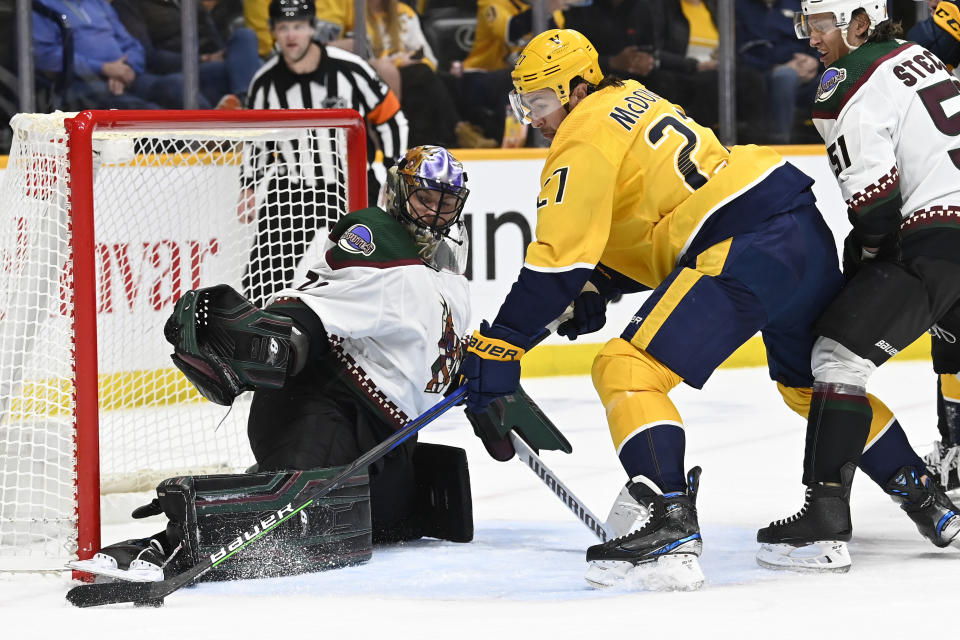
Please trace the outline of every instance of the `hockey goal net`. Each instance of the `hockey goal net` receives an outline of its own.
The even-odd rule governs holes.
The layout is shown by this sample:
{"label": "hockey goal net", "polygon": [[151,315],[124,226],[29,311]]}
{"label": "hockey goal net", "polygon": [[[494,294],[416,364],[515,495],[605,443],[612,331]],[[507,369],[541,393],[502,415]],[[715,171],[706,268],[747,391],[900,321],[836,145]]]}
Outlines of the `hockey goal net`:
{"label": "hockey goal net", "polygon": [[224,282],[260,301],[315,260],[327,230],[343,213],[366,206],[366,133],[358,113],[348,110],[299,110],[291,111],[90,111],[77,114],[20,114],[13,119],[14,141],[0,193],[0,570],[59,568],[67,559],[88,557],[100,547],[101,494],[151,490],[162,478],[188,473],[241,471],[253,462],[246,439],[247,400],[239,399],[231,411],[204,401],[172,365],[162,329],[176,299],[187,290]]}

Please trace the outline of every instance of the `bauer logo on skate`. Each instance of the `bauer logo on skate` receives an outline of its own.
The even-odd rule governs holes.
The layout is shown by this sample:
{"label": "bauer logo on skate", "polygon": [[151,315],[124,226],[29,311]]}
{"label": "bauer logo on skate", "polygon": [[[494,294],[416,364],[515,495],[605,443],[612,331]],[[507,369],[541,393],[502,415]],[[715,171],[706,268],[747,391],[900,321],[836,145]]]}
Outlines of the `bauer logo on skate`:
{"label": "bauer logo on skate", "polygon": [[[249,542],[257,538],[294,514],[294,509],[292,503],[289,503],[275,513],[268,516],[253,526],[250,530],[239,535],[227,545],[222,547],[214,553],[210,555],[211,562],[215,565],[228,557],[234,552]],[[310,504],[303,505],[304,508]]]}
{"label": "bauer logo on skate", "polygon": [[351,227],[343,233],[337,245],[346,252],[357,254],[362,254],[369,257],[374,251],[376,247],[373,241],[372,232],[368,227],[362,224],[358,224]]}

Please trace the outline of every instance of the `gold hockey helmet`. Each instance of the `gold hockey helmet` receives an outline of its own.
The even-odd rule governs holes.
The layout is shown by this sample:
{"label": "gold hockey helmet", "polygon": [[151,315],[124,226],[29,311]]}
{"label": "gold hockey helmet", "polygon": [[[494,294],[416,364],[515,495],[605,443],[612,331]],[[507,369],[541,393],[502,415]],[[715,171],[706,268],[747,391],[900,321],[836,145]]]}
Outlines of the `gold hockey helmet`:
{"label": "gold hockey helmet", "polygon": [[603,77],[599,64],[597,51],[587,38],[574,29],[552,29],[543,32],[532,39],[522,51],[511,74],[514,90],[510,96],[516,117],[521,122],[530,123],[533,109],[523,96],[547,89],[551,90],[559,102],[558,106],[566,105],[569,101],[571,80],[579,75],[590,84],[598,84]]}

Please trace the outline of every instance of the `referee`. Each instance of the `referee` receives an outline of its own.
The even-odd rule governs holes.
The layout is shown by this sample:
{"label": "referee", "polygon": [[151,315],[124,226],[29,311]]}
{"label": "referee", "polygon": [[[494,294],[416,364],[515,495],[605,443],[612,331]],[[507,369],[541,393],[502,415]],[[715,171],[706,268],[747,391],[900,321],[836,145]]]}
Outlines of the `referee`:
{"label": "referee", "polygon": [[[335,162],[340,173],[345,169],[332,141],[310,135],[295,140],[273,141],[254,145],[244,162],[241,178],[243,188],[237,214],[243,224],[257,220],[258,229],[242,284],[245,296],[258,306],[264,306],[269,298],[292,281],[295,269],[319,229],[324,230],[336,221],[336,202],[344,199],[344,186],[333,176],[323,176],[323,167]],[[279,50],[254,76],[248,94],[247,109],[268,109],[351,108],[359,112],[375,135],[368,135],[368,158],[375,157],[377,139],[387,168],[407,148],[408,125],[397,98],[362,58],[338,48],[324,46],[313,40],[316,22],[314,0],[271,0],[269,11],[271,31]],[[374,205],[380,185],[368,165],[369,201]],[[266,183],[268,187],[266,199],[257,208],[254,186]]]}

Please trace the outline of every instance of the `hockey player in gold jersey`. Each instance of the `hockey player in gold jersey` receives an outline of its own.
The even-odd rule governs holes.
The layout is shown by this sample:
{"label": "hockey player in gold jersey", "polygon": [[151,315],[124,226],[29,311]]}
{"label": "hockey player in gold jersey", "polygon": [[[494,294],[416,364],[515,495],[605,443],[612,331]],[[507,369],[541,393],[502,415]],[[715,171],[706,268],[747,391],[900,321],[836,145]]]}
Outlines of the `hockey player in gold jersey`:
{"label": "hockey player in gold jersey", "polygon": [[[539,34],[524,49],[514,69],[512,102],[519,118],[539,129],[551,144],[541,177],[536,238],[528,247],[524,266],[491,325],[484,321],[471,340],[463,370],[468,380],[467,410],[480,411],[496,397],[516,390],[522,355],[573,301],[574,315],[557,330],[571,339],[603,326],[606,301],[624,293],[652,290],[619,338],[608,341],[594,360],[592,379],[606,410],[613,442],[629,478],[628,491],[647,513],[627,535],[589,548],[587,581],[605,587],[624,578],[654,588],[697,589],[704,580],[698,561],[702,545],[695,504],[700,468],[684,473],[685,439],[682,418],[667,393],[682,381],[698,389],[732,352],[759,331],[763,335],[771,376],[790,408],[805,417],[809,409],[814,321],[843,284],[832,236],[816,206],[809,178],[771,149],[752,145],[724,148],[712,131],[685,116],[683,109],[635,82],[602,76],[592,44],[575,30],[555,29]],[[889,479],[888,470],[919,461],[889,409],[872,397],[871,449],[862,458],[863,469],[879,484]]]}

